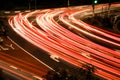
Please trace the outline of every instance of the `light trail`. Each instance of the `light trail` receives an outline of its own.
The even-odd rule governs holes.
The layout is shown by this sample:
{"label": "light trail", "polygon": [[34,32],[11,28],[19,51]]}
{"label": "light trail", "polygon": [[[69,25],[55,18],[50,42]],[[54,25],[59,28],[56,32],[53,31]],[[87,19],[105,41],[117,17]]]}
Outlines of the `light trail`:
{"label": "light trail", "polygon": [[[59,10],[57,9],[52,9],[54,10],[41,11],[37,11],[31,12],[27,14],[21,14],[21,13],[9,19],[9,23],[15,32],[28,41],[34,45],[48,52],[49,55],[57,55],[59,58],[68,62],[79,67],[81,67],[83,66],[81,65],[86,63],[94,65],[97,69],[98,70],[94,73],[96,74],[103,77],[107,79],[119,79],[120,73],[120,62],[119,57],[120,59],[120,53],[119,53],[115,51],[99,45],[94,43],[79,36],[73,33],[66,29],[62,26],[57,23],[54,18],[58,16],[59,18],[62,21],[66,24],[73,27],[75,26],[71,24],[64,19],[64,13],[64,12],[69,13],[70,10],[64,9]],[[36,20],[36,26],[32,25],[33,23],[31,25],[31,21],[30,19],[33,15]],[[87,57],[82,54],[89,54],[89,56]],[[63,15],[63,16],[61,16],[59,17],[59,15]],[[74,11],[70,13],[73,14],[73,13]],[[74,14],[75,16],[76,15],[78,14]],[[72,16],[73,18],[75,17],[73,16]],[[112,56],[114,55],[115,57]],[[97,35],[96,37],[98,37]],[[118,58],[115,58],[116,57]]]}
{"label": "light trail", "polygon": [[[81,10],[74,12],[70,15],[65,15],[70,17],[67,18],[70,18],[68,19],[72,21],[70,22],[74,22],[72,23],[79,25],[78,27],[71,27],[73,28],[79,32],[90,37],[91,35],[91,38],[95,38],[97,40],[101,40],[101,43],[103,43],[103,42],[107,44],[107,45],[111,45],[114,46],[114,47],[119,49],[120,47],[120,36],[111,32],[97,28],[97,27],[87,24],[80,20],[74,17],[77,16],[79,13],[79,15],[87,11],[89,11],[88,8],[83,9],[85,10]],[[116,7],[117,5],[117,7],[120,5],[116,4],[115,4],[111,6]],[[83,28],[83,29],[88,31],[86,32],[84,31],[79,28]],[[99,5],[98,8],[99,9],[100,9]],[[65,16],[64,14],[63,16]],[[99,34],[99,38],[98,36]]]}

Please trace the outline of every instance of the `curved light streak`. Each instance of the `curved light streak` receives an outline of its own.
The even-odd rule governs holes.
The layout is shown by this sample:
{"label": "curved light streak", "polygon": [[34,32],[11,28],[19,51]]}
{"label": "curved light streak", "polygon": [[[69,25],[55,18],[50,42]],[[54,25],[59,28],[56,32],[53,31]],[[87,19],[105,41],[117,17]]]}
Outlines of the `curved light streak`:
{"label": "curved light streak", "polygon": [[[119,64],[120,66],[120,61],[118,58],[120,58],[120,54],[119,53],[114,51],[99,45],[85,39],[76,35],[59,25],[54,19],[55,16],[59,16],[61,14],[65,11],[70,11],[66,9],[63,9],[59,10],[57,9],[55,10],[39,11],[32,12],[27,14],[20,14],[13,17],[9,19],[9,23],[15,32],[25,39],[30,42],[34,45],[48,52],[49,55],[56,55],[60,58],[70,63],[79,67],[81,67],[82,64],[88,63],[93,65],[97,67],[97,71],[94,73],[108,79],[119,79],[116,75],[120,75]],[[36,16],[36,21],[37,25],[36,26],[32,25],[29,19],[29,18],[33,16]],[[114,55],[119,57],[117,58],[112,57],[111,54],[113,54],[113,52],[117,53]],[[89,54],[90,57],[86,57],[82,54]],[[101,59],[102,61],[102,62],[98,60]],[[86,43],[88,44],[85,44]],[[108,54],[105,54],[106,53]],[[112,75],[113,74],[115,75]]]}

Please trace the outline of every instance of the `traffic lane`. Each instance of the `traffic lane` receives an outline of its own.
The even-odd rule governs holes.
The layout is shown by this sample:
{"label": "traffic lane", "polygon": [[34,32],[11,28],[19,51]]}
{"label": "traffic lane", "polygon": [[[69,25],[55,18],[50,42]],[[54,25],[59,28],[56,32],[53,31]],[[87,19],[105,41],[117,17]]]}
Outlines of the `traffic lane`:
{"label": "traffic lane", "polygon": [[42,24],[43,24],[43,23],[42,22]]}
{"label": "traffic lane", "polygon": [[3,53],[0,54],[1,59],[10,64],[17,67],[18,69],[28,72],[28,73],[36,75],[41,76],[45,75],[47,73],[46,69],[43,68],[43,66],[37,66],[27,62],[21,60],[11,56],[7,55]]}
{"label": "traffic lane", "polygon": [[[46,72],[48,70],[50,70],[41,63],[34,58],[32,57],[34,56],[29,55],[29,53],[24,50],[17,45],[16,44],[14,41],[13,43],[9,37],[5,38],[7,37],[3,37],[4,41],[2,45],[1,46],[5,47],[3,48],[8,48],[8,50],[2,50],[1,48],[1,52],[5,54],[16,58],[27,62],[31,64],[35,65],[39,67],[39,66],[43,66],[43,68],[45,71]],[[11,49],[10,45],[11,43],[12,47]],[[12,48],[13,48],[13,49],[12,50]]]}
{"label": "traffic lane", "polygon": [[[1,48],[0,52],[1,50],[1,53],[5,54],[14,58],[17,58],[19,60],[25,61],[25,63],[29,63],[31,67],[32,64],[37,70],[43,71],[42,72],[44,73],[40,74],[42,76],[46,74],[48,70],[51,70],[48,68],[39,61],[34,58],[22,49],[19,47],[12,41],[11,40],[9,37],[2,37],[4,41],[3,42],[1,45],[4,49]],[[9,64],[17,66],[15,64],[11,63]],[[4,58],[1,58],[1,60],[4,60]],[[7,59],[4,61],[9,61]],[[23,69],[24,69],[24,67],[20,68]],[[23,64],[26,65],[28,64]],[[7,47],[7,51],[6,49]]]}
{"label": "traffic lane", "polygon": [[[9,78],[9,76],[10,76],[15,79],[15,78],[20,79],[27,80],[25,79],[30,79],[31,80],[33,78],[32,75],[28,74],[29,73],[25,74],[25,72],[23,72],[18,69],[12,65],[9,64],[1,60],[0,61],[0,68],[2,69],[3,75],[6,74],[8,74],[8,76],[5,76]],[[10,73],[11,73],[11,74],[10,75]],[[15,76],[17,77],[14,77]]]}

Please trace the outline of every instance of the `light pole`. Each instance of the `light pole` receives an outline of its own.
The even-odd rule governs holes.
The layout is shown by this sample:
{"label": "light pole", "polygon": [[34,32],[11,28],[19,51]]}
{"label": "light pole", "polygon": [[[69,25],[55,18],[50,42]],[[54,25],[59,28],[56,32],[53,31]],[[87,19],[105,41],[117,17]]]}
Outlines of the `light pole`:
{"label": "light pole", "polygon": [[36,0],[35,1],[35,9],[37,9],[36,2]]}
{"label": "light pole", "polygon": [[92,0],[92,4],[93,12],[93,16],[95,16],[95,10],[94,12],[95,6],[98,2],[98,0]]}
{"label": "light pole", "polygon": [[68,0],[67,3],[68,8],[70,5],[70,1]]}
{"label": "light pole", "polygon": [[28,0],[28,7],[30,11],[31,8],[31,0]]}
{"label": "light pole", "polygon": [[29,11],[30,9],[30,0],[29,2]]}
{"label": "light pole", "polygon": [[110,15],[110,13],[111,1],[109,0],[108,7],[108,15]]}

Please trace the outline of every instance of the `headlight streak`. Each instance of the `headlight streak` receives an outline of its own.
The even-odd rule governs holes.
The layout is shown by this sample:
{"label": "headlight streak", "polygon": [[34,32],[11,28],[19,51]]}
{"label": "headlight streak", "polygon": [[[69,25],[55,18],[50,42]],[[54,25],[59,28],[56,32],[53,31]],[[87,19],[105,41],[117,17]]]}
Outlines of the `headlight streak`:
{"label": "headlight streak", "polygon": [[[46,29],[43,30],[47,30],[47,32],[51,30],[52,32],[55,32],[55,31],[54,31],[55,29],[53,30],[53,28],[55,28],[55,26],[51,25],[51,20],[48,20],[48,22],[46,22],[47,19],[44,19],[44,18],[47,18],[47,16],[53,15],[52,14],[48,14],[48,15],[45,14],[46,16],[43,15],[42,18],[39,18],[39,20],[37,22],[40,23],[39,25],[41,25],[44,22],[45,23],[46,22],[47,24],[44,25],[44,28],[46,28]],[[59,33],[56,32],[57,36]],[[43,20],[43,22],[40,23],[40,21],[42,21]],[[47,25],[48,23],[50,23],[48,26]],[[47,28],[50,28],[48,31]],[[50,25],[51,27],[49,27]],[[63,36],[61,35],[61,36]],[[43,16],[44,16],[44,17]],[[44,20],[45,20],[45,21]],[[55,24],[55,23],[54,23]],[[43,26],[42,26],[43,27]],[[52,27],[52,28],[51,28]],[[61,27],[60,27],[61,28]],[[54,33],[55,34],[55,33]],[[92,63],[92,62],[91,63]]]}
{"label": "headlight streak", "polygon": [[[68,10],[66,9],[61,9],[60,11],[56,9],[57,10],[43,11],[36,11],[29,13],[25,15],[21,14],[17,15],[16,16],[9,19],[9,23],[13,29],[17,33],[25,39],[33,44],[38,47],[48,52],[50,56],[51,55],[56,55],[60,58],[70,63],[79,67],[81,67],[81,65],[87,63],[91,64],[97,67],[97,71],[94,73],[101,76],[107,79],[119,79],[120,73],[120,69],[119,68],[120,64],[120,60],[110,55],[116,54],[114,55],[119,58],[120,58],[120,53],[114,51],[104,47],[96,44],[78,36],[72,33],[58,24],[54,19],[54,16],[56,16],[63,13],[64,12]],[[40,28],[37,27],[33,25],[29,22],[28,18],[32,16],[32,15],[36,15],[36,22],[39,26]],[[81,54],[90,54],[89,57],[85,57],[84,55]],[[100,59],[101,61],[98,60]],[[113,73],[114,75],[112,75]],[[82,63],[81,62],[82,60]]]}
{"label": "headlight streak", "polygon": [[[91,31],[91,34],[83,32],[83,31],[79,30],[79,28],[76,27],[74,27],[77,30],[87,35],[90,35],[92,37],[96,38],[97,39],[101,40],[101,41],[104,41],[107,42],[108,44],[113,45],[119,48],[120,47],[120,36],[111,32],[106,31],[93,26],[95,26],[89,25],[83,22],[83,21],[81,21],[75,18],[74,16],[76,16],[77,14],[82,14],[84,10],[82,11],[82,10],[81,11],[78,11],[71,14],[71,15],[69,15],[69,18],[73,23],[75,23],[81,26],[82,28],[86,29],[86,30]],[[101,37],[102,38],[98,37],[95,34],[98,34],[105,37],[105,39]],[[113,6],[116,6],[116,5],[113,5]],[[93,35],[92,33],[94,33]],[[118,6],[118,5],[117,6]],[[87,8],[86,8],[87,9]],[[86,11],[86,10],[85,10]],[[92,34],[92,35],[91,34]]]}

